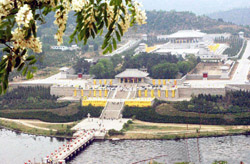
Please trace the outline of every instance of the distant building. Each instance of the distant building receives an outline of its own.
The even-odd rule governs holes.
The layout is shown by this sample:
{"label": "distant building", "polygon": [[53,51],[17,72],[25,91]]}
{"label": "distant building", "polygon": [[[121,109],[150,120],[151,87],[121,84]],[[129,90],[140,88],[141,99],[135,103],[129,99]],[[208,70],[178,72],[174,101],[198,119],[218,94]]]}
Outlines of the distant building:
{"label": "distant building", "polygon": [[94,59],[93,58],[91,59],[83,59],[86,61],[90,63],[94,63]]}
{"label": "distant building", "polygon": [[81,49],[76,45],[72,45],[71,47],[65,46],[51,46],[51,49],[56,50],[66,51],[67,50],[71,51]]}
{"label": "distant building", "polygon": [[135,54],[140,54],[138,53],[146,52],[146,47],[148,46],[144,43],[140,43],[139,45],[135,50]]}
{"label": "distant building", "polygon": [[168,42],[160,46],[159,46],[154,50],[152,52],[164,55],[170,54],[178,56],[182,56],[184,58],[188,55],[194,54],[192,55],[198,56],[204,61],[211,62],[209,61],[217,62],[226,57],[227,56],[223,55],[224,50],[229,46],[225,44],[218,44],[214,42],[215,38],[228,38],[232,35],[226,33],[222,34],[208,34],[201,32],[198,30],[182,30],[175,33],[168,35],[160,35],[157,37],[159,40],[164,39]]}
{"label": "distant building", "polygon": [[70,76],[68,75],[73,75],[75,72],[73,68],[63,67],[59,69],[61,74],[61,79],[66,79]]}
{"label": "distant building", "polygon": [[146,72],[141,71],[137,69],[126,69],[126,70],[115,76],[115,78],[119,80],[120,83],[134,83],[145,82],[146,79],[149,74]]}
{"label": "distant building", "polygon": [[170,35],[158,35],[157,38],[158,41],[164,40],[168,40],[168,36]]}
{"label": "distant building", "polygon": [[169,37],[167,37],[171,43],[197,43],[202,41],[202,39],[206,34],[201,32],[198,30],[182,30],[180,31],[179,31],[170,35],[167,36]]}
{"label": "distant building", "polygon": [[244,32],[240,31],[242,32],[239,32],[239,37],[243,39],[244,39]]}

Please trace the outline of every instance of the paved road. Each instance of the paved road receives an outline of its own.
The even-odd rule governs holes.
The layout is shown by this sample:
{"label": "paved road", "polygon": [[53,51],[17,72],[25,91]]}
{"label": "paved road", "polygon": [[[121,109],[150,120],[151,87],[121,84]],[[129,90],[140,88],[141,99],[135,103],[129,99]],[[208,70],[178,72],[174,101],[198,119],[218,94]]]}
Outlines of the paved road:
{"label": "paved road", "polygon": [[106,56],[114,56],[116,54],[120,54],[134,47],[140,43],[142,41],[140,40],[129,40],[128,42],[121,47],[109,54],[105,55]]}
{"label": "paved road", "polygon": [[250,60],[248,60],[248,58],[250,55],[250,40],[247,41],[247,46],[244,54],[241,60],[239,60],[239,65],[234,75],[232,80],[235,82],[247,82],[247,78],[250,66]]}
{"label": "paved road", "polygon": [[244,84],[248,81],[247,78],[250,67],[250,61],[248,58],[250,55],[250,40],[247,41],[247,46],[245,52],[242,57],[242,59],[238,61],[239,63],[239,64],[232,79],[232,80],[194,80],[186,80],[185,82],[189,83],[193,87],[211,88],[209,87],[217,88],[221,88],[225,87],[226,84]]}

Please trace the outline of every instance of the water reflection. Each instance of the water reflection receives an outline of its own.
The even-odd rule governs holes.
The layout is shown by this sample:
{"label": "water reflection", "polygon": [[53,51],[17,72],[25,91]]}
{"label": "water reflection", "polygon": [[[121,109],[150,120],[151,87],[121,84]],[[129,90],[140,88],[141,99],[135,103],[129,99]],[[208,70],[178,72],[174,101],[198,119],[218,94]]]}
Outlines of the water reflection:
{"label": "water reflection", "polygon": [[[94,164],[127,164],[158,156],[157,161],[170,164],[175,162],[186,161],[190,161],[195,163],[210,164],[215,160],[227,160],[231,164],[236,164],[243,160],[246,164],[250,163],[250,136],[241,136],[208,138],[181,140],[176,141],[172,140],[167,141],[165,140],[136,140],[116,141],[105,141],[95,142],[88,147],[69,163],[74,164],[85,163]],[[18,133],[3,129],[0,129],[0,162],[4,161],[4,164],[22,164],[26,161],[30,160],[40,162],[42,157],[46,156],[57,149],[68,140],[59,138],[37,136]],[[141,162],[142,164],[147,162]]]}
{"label": "water reflection", "polygon": [[[231,137],[207,138],[183,140],[175,141],[146,140],[132,141],[113,141],[95,142],[91,145],[83,152],[70,162],[73,164],[77,164],[83,162],[100,164],[98,163],[127,164],[137,162],[149,158],[159,156],[163,156],[157,158],[157,161],[170,164],[176,162],[186,161],[190,161],[195,163],[210,164],[216,160],[227,160],[231,164],[236,164],[241,162],[239,161],[244,161],[246,163],[250,163],[250,138],[245,136],[235,136]],[[148,163],[146,162],[139,162],[142,163]]]}
{"label": "water reflection", "polygon": [[40,162],[42,157],[45,157],[57,149],[66,141],[58,141],[58,140],[54,138],[50,139],[50,137],[37,136],[25,134],[22,134],[7,130],[3,129],[0,132],[0,159],[1,163],[8,164],[23,164],[23,163],[28,161],[29,160],[33,161]]}

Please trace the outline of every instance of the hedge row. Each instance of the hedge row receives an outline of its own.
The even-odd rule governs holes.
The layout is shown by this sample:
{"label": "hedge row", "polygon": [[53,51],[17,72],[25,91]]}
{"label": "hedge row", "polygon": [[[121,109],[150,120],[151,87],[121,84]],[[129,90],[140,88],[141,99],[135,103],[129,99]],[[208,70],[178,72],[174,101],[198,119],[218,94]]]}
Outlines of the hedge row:
{"label": "hedge row", "polygon": [[95,107],[90,106],[86,107],[79,107],[78,106],[79,110],[76,114],[72,115],[61,116],[53,113],[52,112],[42,111],[31,111],[15,113],[8,113],[0,112],[0,117],[15,119],[37,119],[42,121],[51,122],[68,122],[80,120],[87,117],[88,113],[90,113],[91,117],[99,117],[102,111],[102,108],[100,107]]}
{"label": "hedge row", "polygon": [[221,116],[219,117],[206,117],[203,115],[201,115],[201,118],[196,116],[197,117],[187,116],[177,116],[161,115],[156,112],[154,108],[149,107],[149,108],[129,107],[125,107],[124,111],[123,112],[123,117],[128,118],[130,118],[134,116],[139,120],[143,121],[161,123],[183,123],[194,124],[198,124],[219,125],[249,125],[250,123],[250,117],[248,116],[244,117],[237,117],[233,120],[225,120],[222,114],[217,116]]}

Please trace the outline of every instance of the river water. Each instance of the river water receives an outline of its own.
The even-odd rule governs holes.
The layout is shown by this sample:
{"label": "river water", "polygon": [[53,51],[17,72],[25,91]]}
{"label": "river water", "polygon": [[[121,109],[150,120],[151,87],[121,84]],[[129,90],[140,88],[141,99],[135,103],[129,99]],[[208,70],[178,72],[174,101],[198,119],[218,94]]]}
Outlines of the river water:
{"label": "river water", "polygon": [[[147,162],[138,162],[142,160],[157,157],[156,161],[169,164],[180,161],[190,161],[195,163],[210,164],[216,160],[227,160],[231,164],[236,164],[242,161],[246,164],[250,164],[250,136],[242,136],[200,138],[197,142],[197,139],[191,139],[175,141],[173,140],[137,140],[115,141],[101,141],[95,142],[88,147],[70,162],[70,164],[129,164],[137,162],[143,164]],[[22,164],[28,160],[40,162],[42,157],[45,157],[57,149],[67,141],[54,138],[24,134],[20,134],[4,129],[0,129],[0,163],[7,164]]]}

